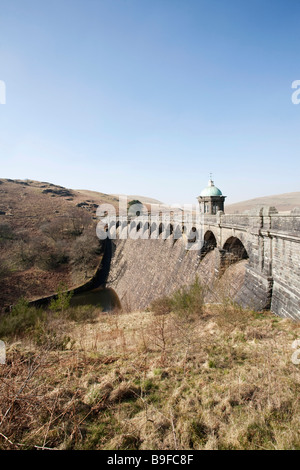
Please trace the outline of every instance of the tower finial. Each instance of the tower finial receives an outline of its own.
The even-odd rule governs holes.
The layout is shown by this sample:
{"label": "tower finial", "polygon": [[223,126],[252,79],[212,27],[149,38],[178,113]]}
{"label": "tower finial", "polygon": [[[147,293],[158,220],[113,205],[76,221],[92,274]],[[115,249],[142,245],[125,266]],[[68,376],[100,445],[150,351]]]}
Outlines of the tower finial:
{"label": "tower finial", "polygon": [[212,177],[212,173],[210,173],[209,186],[214,186],[214,183]]}

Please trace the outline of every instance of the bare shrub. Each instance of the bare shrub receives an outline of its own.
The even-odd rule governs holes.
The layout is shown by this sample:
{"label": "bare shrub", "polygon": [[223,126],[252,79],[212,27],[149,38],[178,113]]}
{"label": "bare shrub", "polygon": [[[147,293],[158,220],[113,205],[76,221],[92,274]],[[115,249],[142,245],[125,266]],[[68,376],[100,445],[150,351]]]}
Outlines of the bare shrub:
{"label": "bare shrub", "polygon": [[68,222],[67,231],[69,235],[77,237],[83,234],[83,232],[87,230],[87,228],[92,226],[92,219],[90,215],[86,210],[79,208],[74,208],[69,209],[65,214]]}
{"label": "bare shrub", "polygon": [[94,233],[90,234],[88,233],[84,233],[76,238],[72,246],[70,253],[71,258],[73,263],[81,268],[84,271],[86,279],[88,276],[89,270],[93,264],[93,261],[98,253],[99,246],[98,241]]}
{"label": "bare shrub", "polygon": [[43,254],[47,253],[48,247],[42,238],[37,236],[33,237],[28,237],[27,233],[22,232],[19,236],[19,239],[17,243],[17,249],[18,257],[22,265],[27,269],[33,266],[36,262],[36,261],[40,259]]}
{"label": "bare shrub", "polygon": [[161,352],[161,361],[162,365],[165,365],[169,349],[172,345],[175,332],[174,331],[174,326],[169,315],[167,314],[160,314],[156,315],[154,319],[147,329],[146,332],[147,341],[144,340],[144,344],[148,344],[148,340],[157,349]]}
{"label": "bare shrub", "polygon": [[[158,299],[151,304],[151,308],[156,316],[149,329],[148,334],[152,341],[161,351],[163,360],[166,360],[167,350],[167,346],[173,342],[175,337],[177,342],[181,342],[184,346],[185,356],[185,362],[192,347],[195,344],[197,335],[196,330],[197,322],[202,318],[204,310],[204,288],[199,282],[197,277],[191,286],[184,286],[179,289],[171,296]],[[172,311],[171,319],[168,317]]]}
{"label": "bare shrub", "polygon": [[39,261],[40,266],[47,270],[55,270],[59,268],[59,267],[68,263],[70,258],[68,252],[68,247],[67,242],[61,241],[53,245],[48,247],[48,251],[41,254]]}
{"label": "bare shrub", "polygon": [[19,233],[19,238],[16,245],[19,261],[27,269],[33,266],[37,266],[42,269],[47,270],[54,270],[58,268],[62,265],[68,263],[69,259],[69,245],[67,241],[63,240],[58,240],[55,242],[51,239],[46,238],[43,233],[38,233],[34,236],[28,236],[27,231]]}
{"label": "bare shrub", "polygon": [[169,314],[172,310],[172,300],[171,298],[166,296],[159,299],[154,300],[150,305],[150,311],[151,311],[156,315],[164,315]]}
{"label": "bare shrub", "polygon": [[51,239],[55,242],[64,238],[66,229],[67,227],[67,221],[65,217],[56,217],[56,218],[45,224],[41,226],[41,230],[47,237]]}

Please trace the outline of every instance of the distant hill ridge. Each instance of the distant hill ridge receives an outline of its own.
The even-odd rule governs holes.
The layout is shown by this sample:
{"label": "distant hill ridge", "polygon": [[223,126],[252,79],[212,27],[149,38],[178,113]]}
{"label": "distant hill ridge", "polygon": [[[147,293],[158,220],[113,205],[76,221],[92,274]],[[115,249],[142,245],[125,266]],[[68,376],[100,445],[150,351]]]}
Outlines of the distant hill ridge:
{"label": "distant hill ridge", "polygon": [[287,193],[256,198],[232,204],[225,205],[225,212],[229,214],[238,213],[242,213],[246,211],[254,209],[258,207],[265,206],[274,206],[280,212],[289,212],[296,208],[300,208],[300,192],[290,192],[292,193]]}
{"label": "distant hill ridge", "polygon": [[[20,185],[24,187],[28,186],[43,190],[43,193],[50,193],[54,196],[68,197],[75,202],[86,206],[85,202],[91,203],[91,205],[94,205],[93,210],[95,210],[95,205],[103,203],[112,203],[117,209],[118,205],[119,194],[107,194],[96,191],[81,189],[67,189],[61,186],[46,182],[40,182],[29,179],[25,180],[0,179],[0,185],[4,183],[12,183]],[[292,192],[283,194],[260,197],[231,204],[225,205],[225,212],[229,214],[232,213],[240,213],[263,206],[275,206],[279,212],[288,212],[296,208],[300,208],[300,192]],[[128,201],[133,200],[139,200],[145,204],[162,204],[164,203],[154,198],[138,195],[127,195]]]}

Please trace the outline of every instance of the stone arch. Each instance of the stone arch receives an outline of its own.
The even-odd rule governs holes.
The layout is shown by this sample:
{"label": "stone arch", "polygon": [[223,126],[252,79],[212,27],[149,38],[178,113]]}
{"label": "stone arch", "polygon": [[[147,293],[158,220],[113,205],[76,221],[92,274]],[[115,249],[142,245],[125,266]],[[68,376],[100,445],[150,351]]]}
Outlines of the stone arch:
{"label": "stone arch", "polygon": [[162,234],[164,230],[164,226],[163,223],[160,223],[159,228],[159,235],[161,235]]}
{"label": "stone arch", "polygon": [[203,239],[203,243],[202,247],[200,251],[200,257],[202,258],[209,252],[213,250],[217,247],[217,240],[215,235],[211,230],[207,230],[204,235]]}
{"label": "stone arch", "polygon": [[231,265],[239,261],[248,259],[249,257],[248,253],[242,241],[238,238],[234,236],[230,236],[226,241],[223,246],[223,250],[220,250],[221,257],[221,261],[220,265],[221,269],[221,272]]}
{"label": "stone arch", "polygon": [[239,238],[232,236],[227,239],[227,240],[224,244],[223,249],[225,252],[230,253],[236,258],[236,260],[248,259],[249,257],[248,253],[243,243]]}
{"label": "stone arch", "polygon": [[211,230],[207,230],[204,236],[204,245],[208,251],[212,250],[217,247],[217,242],[216,238],[214,234]]}

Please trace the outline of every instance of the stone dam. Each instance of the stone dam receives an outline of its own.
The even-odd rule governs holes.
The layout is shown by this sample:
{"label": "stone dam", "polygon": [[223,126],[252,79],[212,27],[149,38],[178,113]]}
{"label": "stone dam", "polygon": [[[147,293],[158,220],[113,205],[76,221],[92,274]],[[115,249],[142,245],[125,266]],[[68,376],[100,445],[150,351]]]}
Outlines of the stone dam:
{"label": "stone dam", "polygon": [[[191,284],[197,276],[200,283],[206,287],[206,302],[220,302],[225,297],[233,299],[243,306],[258,310],[270,309],[275,314],[296,320],[300,320],[300,213],[296,211],[286,214],[280,214],[273,208],[265,207],[248,214],[225,215],[222,211],[204,216],[201,229],[204,237],[204,243],[200,250],[187,250],[187,242],[193,242],[183,237],[178,239],[174,236],[175,226],[171,220],[168,224],[147,222],[133,227],[130,222],[119,220],[117,224],[116,239],[107,239],[105,243],[106,247],[104,255],[106,269],[105,284],[116,292],[124,308],[135,310],[146,309],[154,299],[170,294],[181,286]],[[140,238],[135,240],[130,238],[122,239],[122,232],[130,230],[140,231]],[[200,228],[195,226],[195,231]]]}

